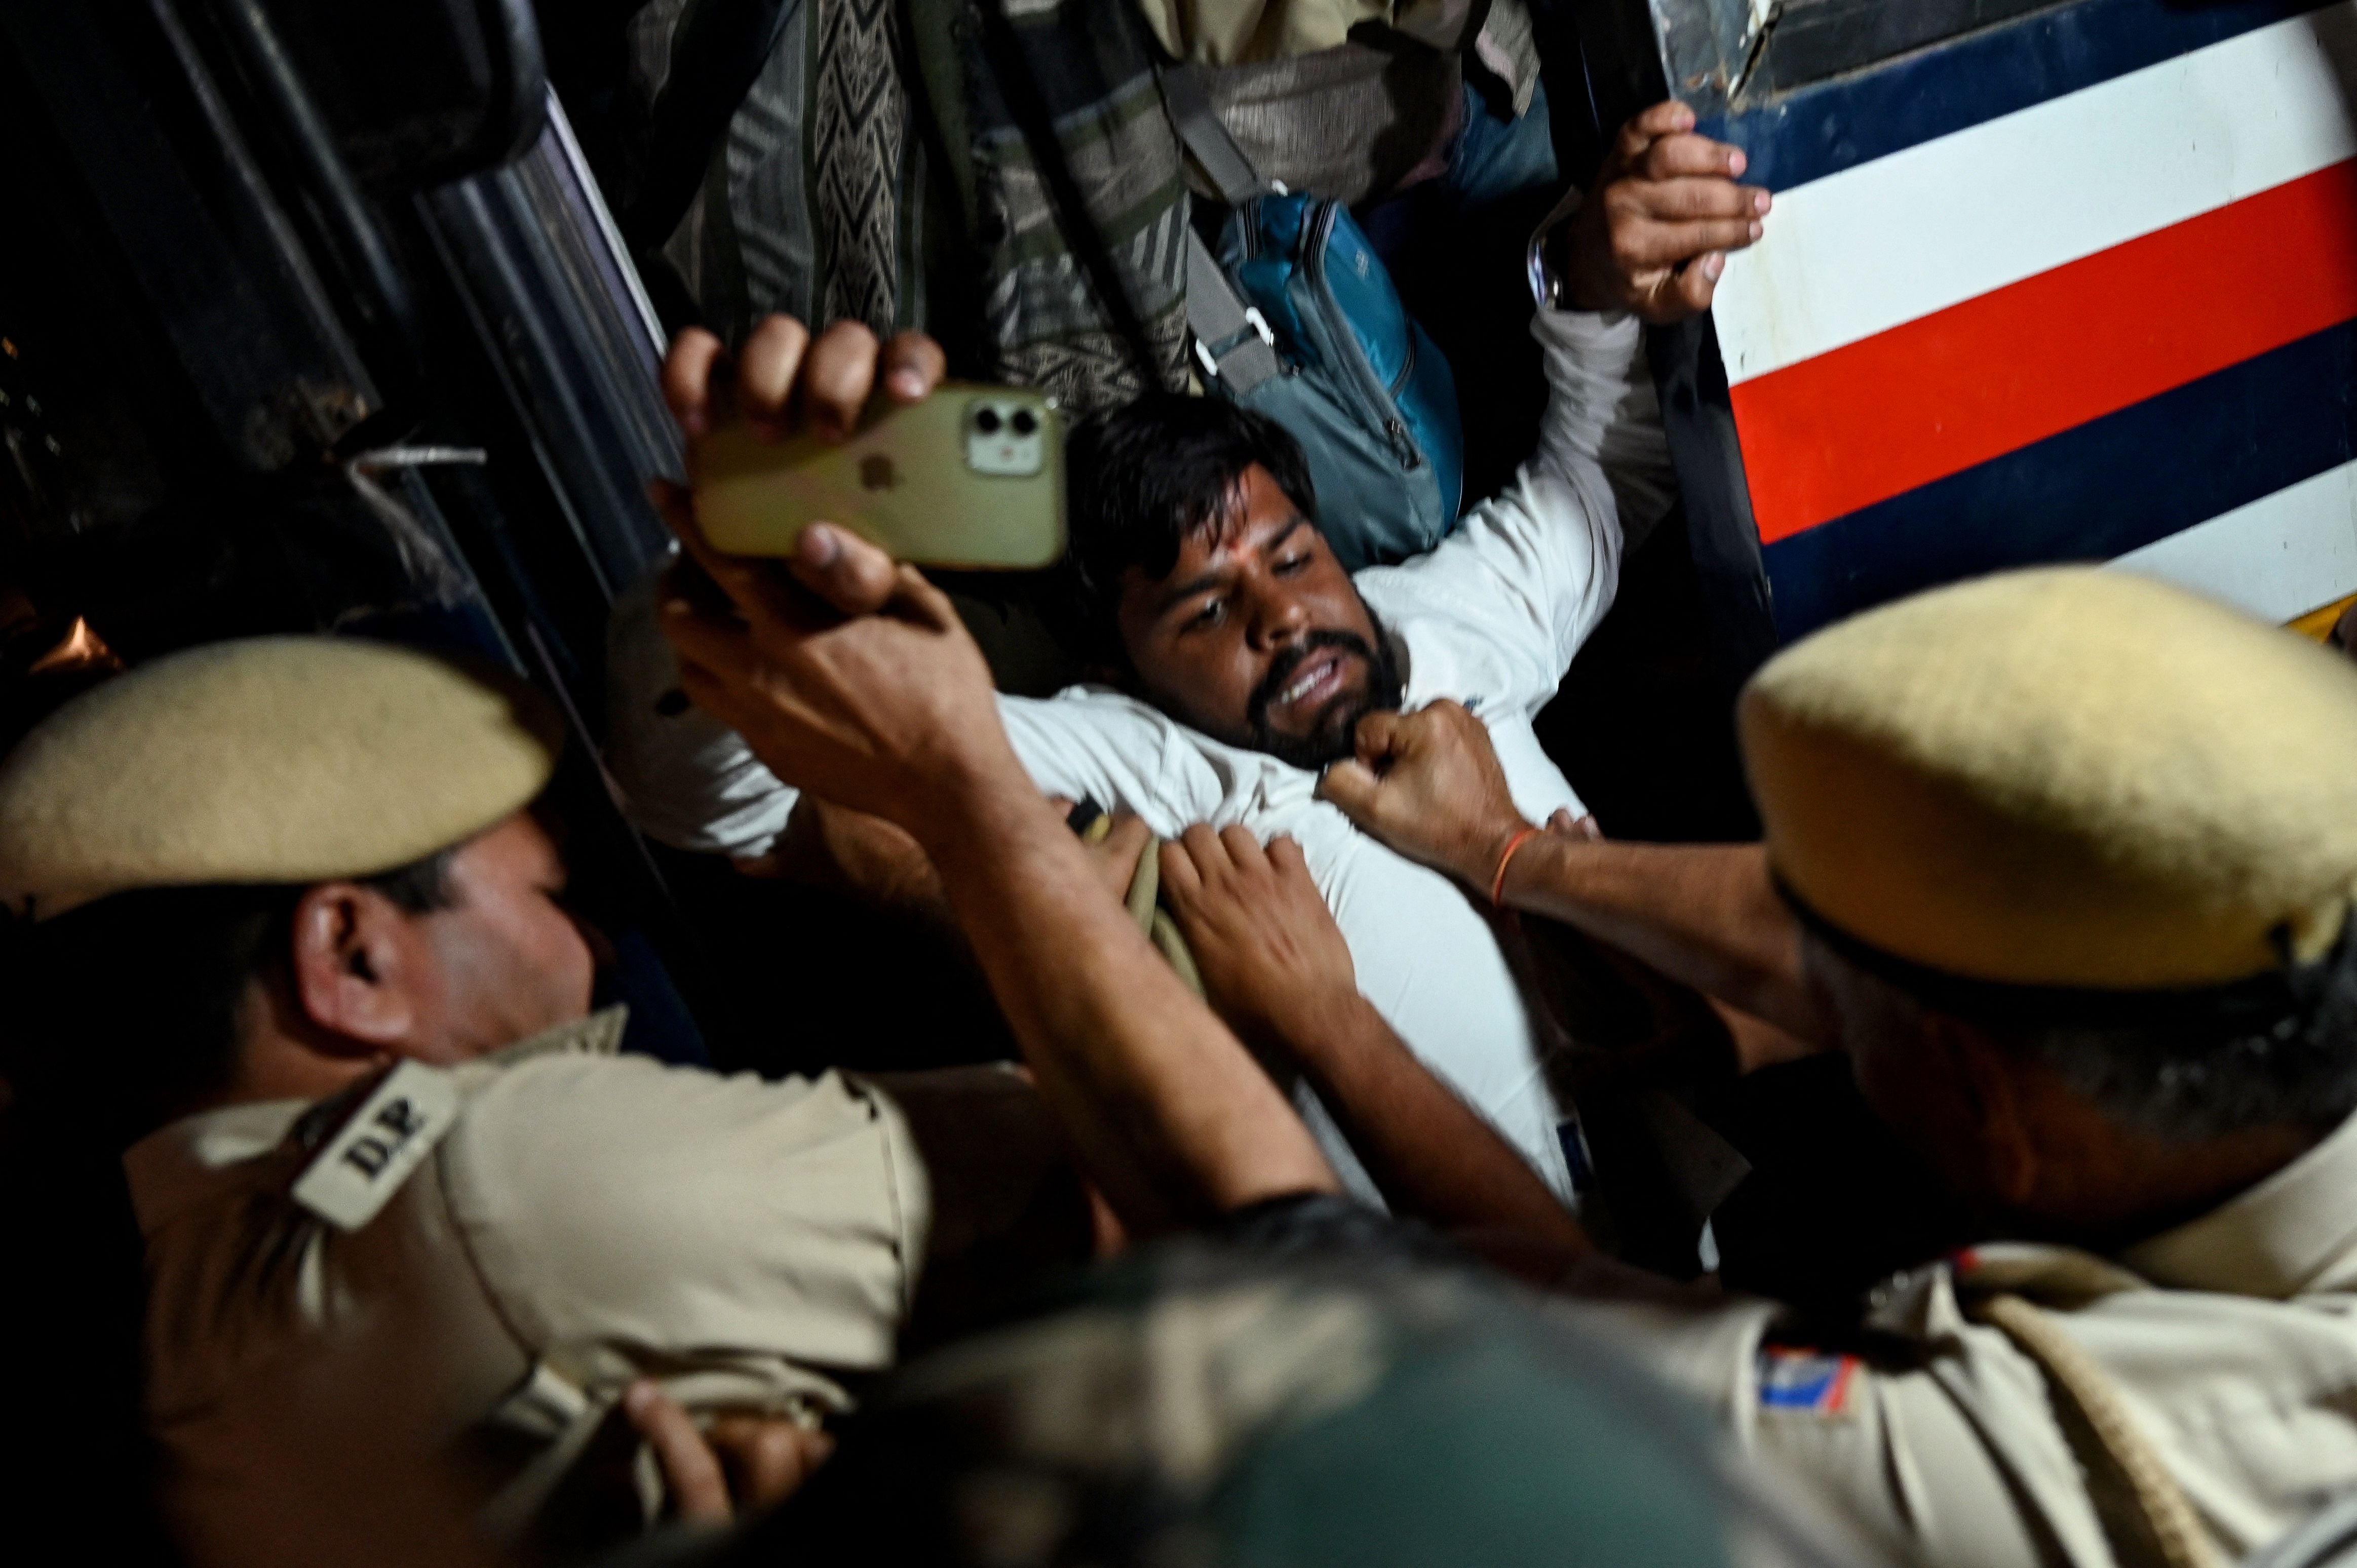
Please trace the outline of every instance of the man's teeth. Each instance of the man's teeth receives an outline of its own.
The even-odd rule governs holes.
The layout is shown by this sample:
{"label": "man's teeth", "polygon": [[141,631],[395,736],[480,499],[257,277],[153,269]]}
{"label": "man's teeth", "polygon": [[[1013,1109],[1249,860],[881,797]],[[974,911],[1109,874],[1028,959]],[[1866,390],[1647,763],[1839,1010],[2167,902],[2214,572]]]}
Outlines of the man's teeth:
{"label": "man's teeth", "polygon": [[1291,703],[1298,700],[1308,693],[1325,674],[1329,665],[1321,662],[1318,667],[1304,674],[1283,692],[1280,700],[1285,703]]}

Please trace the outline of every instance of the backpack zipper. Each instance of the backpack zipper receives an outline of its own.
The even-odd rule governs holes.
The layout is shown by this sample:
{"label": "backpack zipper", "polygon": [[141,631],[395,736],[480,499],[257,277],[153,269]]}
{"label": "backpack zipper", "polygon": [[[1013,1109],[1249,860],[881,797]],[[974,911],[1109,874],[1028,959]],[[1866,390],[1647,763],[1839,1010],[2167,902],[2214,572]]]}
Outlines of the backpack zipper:
{"label": "backpack zipper", "polygon": [[1390,389],[1390,395],[1395,403],[1410,383],[1417,361],[1418,352],[1415,334],[1412,329],[1406,337],[1406,349],[1402,366]]}
{"label": "backpack zipper", "polygon": [[1390,392],[1390,407],[1393,412],[1385,418],[1385,432],[1405,467],[1412,471],[1421,465],[1421,456],[1404,421],[1396,415],[1399,398],[1410,383],[1415,367],[1418,351],[1415,334],[1412,328],[1406,337],[1406,349],[1401,370]]}

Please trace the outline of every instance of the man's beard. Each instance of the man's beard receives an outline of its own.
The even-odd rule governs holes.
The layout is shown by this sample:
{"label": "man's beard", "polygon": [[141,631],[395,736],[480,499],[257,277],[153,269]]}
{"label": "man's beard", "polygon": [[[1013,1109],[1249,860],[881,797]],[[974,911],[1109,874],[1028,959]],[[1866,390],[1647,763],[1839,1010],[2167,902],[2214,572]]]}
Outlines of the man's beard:
{"label": "man's beard", "polygon": [[[1315,771],[1355,755],[1355,728],[1369,713],[1398,709],[1403,699],[1403,685],[1390,643],[1380,624],[1375,622],[1375,645],[1351,631],[1314,630],[1278,654],[1266,675],[1251,694],[1246,712],[1254,747],[1305,770]],[[1279,735],[1268,724],[1268,712],[1279,693],[1307,660],[1325,650],[1338,650],[1361,657],[1369,671],[1364,691],[1356,699],[1336,699],[1310,735],[1299,736]]]}

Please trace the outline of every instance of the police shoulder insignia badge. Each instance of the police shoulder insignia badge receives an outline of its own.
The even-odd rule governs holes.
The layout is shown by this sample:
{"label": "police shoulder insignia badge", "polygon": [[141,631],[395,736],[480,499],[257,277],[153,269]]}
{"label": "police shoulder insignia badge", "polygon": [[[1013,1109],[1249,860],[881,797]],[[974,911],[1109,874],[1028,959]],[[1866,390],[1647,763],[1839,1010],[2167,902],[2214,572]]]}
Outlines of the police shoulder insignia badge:
{"label": "police shoulder insignia badge", "polygon": [[1833,1418],[1849,1413],[1851,1387],[1860,1366],[1859,1358],[1846,1354],[1826,1353],[1813,1348],[1764,1345],[1758,1356],[1759,1406],[1763,1410]]}
{"label": "police shoulder insignia badge", "polygon": [[296,1203],[340,1230],[356,1230],[372,1219],[453,1124],[460,1101],[456,1082],[450,1073],[406,1059],[395,1065],[319,1144],[290,1188]]}

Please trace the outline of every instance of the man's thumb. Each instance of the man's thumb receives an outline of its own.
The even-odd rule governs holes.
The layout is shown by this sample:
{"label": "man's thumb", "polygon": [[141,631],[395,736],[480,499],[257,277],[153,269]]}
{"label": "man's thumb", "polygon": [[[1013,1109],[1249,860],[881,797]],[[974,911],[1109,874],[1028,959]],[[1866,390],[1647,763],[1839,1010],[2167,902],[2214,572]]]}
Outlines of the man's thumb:
{"label": "man's thumb", "polygon": [[1354,758],[1329,765],[1321,777],[1315,790],[1318,798],[1335,805],[1355,821],[1362,822],[1372,814],[1380,782],[1375,773],[1364,764]]}
{"label": "man's thumb", "polygon": [[850,616],[875,614],[886,605],[899,583],[898,575],[891,556],[863,539],[832,524],[813,523],[802,529],[788,564],[794,576],[839,612]]}
{"label": "man's thumb", "polygon": [[1409,722],[1406,716],[1395,711],[1380,711],[1364,715],[1360,721],[1353,735],[1357,759],[1362,764],[1384,757],[1395,749]]}

